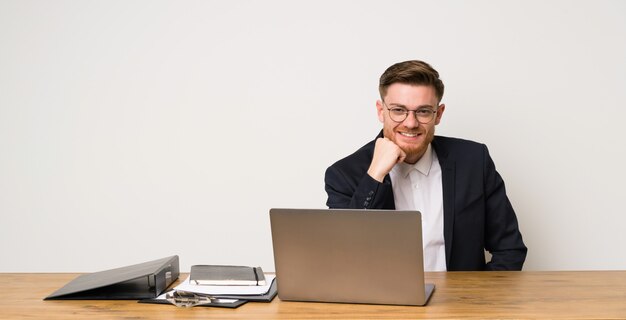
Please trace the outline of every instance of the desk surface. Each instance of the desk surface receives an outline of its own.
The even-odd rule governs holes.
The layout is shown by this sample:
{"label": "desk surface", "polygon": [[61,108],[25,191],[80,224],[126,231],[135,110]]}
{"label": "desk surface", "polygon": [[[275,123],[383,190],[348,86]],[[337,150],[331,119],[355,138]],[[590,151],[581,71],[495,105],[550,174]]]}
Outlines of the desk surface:
{"label": "desk surface", "polygon": [[[0,319],[24,318],[51,319],[108,319],[112,318],[145,319],[198,319],[202,318],[253,319],[391,319],[506,318],[626,319],[626,271],[589,271],[585,272],[456,272],[426,273],[426,281],[437,285],[434,294],[426,307],[291,302],[281,301],[277,298],[271,303],[250,302],[236,309],[201,307],[186,309],[170,305],[140,304],[135,301],[42,301],[43,298],[77,276],[77,274],[30,274],[24,273],[0,274]],[[183,280],[188,275],[180,275]]]}

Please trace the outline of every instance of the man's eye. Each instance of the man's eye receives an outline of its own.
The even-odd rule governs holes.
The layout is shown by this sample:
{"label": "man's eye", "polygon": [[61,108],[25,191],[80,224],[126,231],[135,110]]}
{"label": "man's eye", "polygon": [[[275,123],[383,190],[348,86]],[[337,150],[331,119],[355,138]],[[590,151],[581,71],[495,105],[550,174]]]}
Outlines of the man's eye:
{"label": "man's eye", "polygon": [[393,108],[392,107],[391,112],[399,114],[402,114],[406,113],[406,110],[401,108]]}
{"label": "man's eye", "polygon": [[417,109],[417,114],[422,115],[430,115],[433,111],[429,109],[419,109],[418,111]]}

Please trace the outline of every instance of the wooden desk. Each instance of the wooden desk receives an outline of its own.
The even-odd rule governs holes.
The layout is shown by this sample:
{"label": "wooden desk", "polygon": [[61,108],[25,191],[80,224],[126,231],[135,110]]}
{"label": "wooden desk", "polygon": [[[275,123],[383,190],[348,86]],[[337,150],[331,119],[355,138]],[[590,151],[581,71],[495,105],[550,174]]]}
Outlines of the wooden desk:
{"label": "wooden desk", "polygon": [[[168,305],[140,304],[134,301],[42,301],[43,298],[77,276],[76,274],[0,274],[0,319],[109,319],[113,318],[136,319],[354,319],[392,319],[507,318],[626,319],[626,271],[591,271],[587,272],[470,272],[426,273],[427,282],[436,283],[436,290],[427,307],[390,306],[347,304],[287,302],[277,299],[270,303],[248,303],[236,309],[200,307],[185,309]],[[180,275],[183,279],[188,275]]]}

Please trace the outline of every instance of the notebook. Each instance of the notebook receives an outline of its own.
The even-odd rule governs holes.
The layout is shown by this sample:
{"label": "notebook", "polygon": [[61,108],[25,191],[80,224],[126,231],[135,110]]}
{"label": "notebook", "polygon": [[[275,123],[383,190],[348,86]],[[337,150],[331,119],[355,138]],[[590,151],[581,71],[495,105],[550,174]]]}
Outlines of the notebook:
{"label": "notebook", "polygon": [[434,290],[434,284],[424,284],[421,214],[417,211],[325,209],[281,209],[275,208],[270,210],[270,218],[278,295],[281,300],[402,305],[425,305]]}
{"label": "notebook", "polygon": [[266,285],[265,277],[261,267],[238,266],[226,265],[192,265],[190,273],[190,283],[196,285],[214,285],[237,286],[262,286]]}

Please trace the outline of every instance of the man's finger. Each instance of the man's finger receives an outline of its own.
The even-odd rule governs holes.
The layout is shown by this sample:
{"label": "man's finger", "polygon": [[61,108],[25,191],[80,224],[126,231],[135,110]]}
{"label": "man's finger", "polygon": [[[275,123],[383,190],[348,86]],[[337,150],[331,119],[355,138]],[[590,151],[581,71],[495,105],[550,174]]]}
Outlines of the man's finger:
{"label": "man's finger", "polygon": [[397,163],[400,163],[404,161],[406,157],[406,154],[402,149],[398,148],[399,151],[399,155]]}

